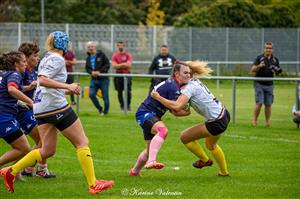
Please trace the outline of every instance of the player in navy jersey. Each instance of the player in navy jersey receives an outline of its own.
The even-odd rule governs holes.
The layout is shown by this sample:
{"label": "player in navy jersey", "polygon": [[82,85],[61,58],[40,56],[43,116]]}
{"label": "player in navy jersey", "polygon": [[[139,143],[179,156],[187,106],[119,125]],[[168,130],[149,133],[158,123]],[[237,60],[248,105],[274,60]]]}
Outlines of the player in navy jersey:
{"label": "player in navy jersey", "polygon": [[22,80],[21,73],[25,72],[26,64],[26,60],[24,54],[20,52],[11,51],[11,52],[0,55],[0,100],[0,137],[4,139],[7,143],[11,145],[12,149],[3,154],[0,158],[0,166],[5,164],[16,160],[20,158],[26,154],[30,151],[30,147],[26,137],[23,133],[18,122],[17,123],[16,117],[18,110],[17,105],[18,99],[28,106],[32,107],[32,100],[22,93]]}
{"label": "player in navy jersey", "polygon": [[[24,54],[26,58],[27,66],[25,72],[22,74],[23,78],[23,92],[31,99],[33,99],[34,92],[37,84],[37,72],[35,69],[39,61],[39,48],[37,44],[33,43],[25,42],[20,45],[18,50]],[[37,122],[35,118],[32,110],[22,106],[18,106],[19,112],[17,116],[17,120],[25,134],[30,136],[34,140],[35,144],[34,149],[41,147],[40,135],[37,126]],[[45,178],[49,178],[56,176],[48,170],[47,165],[45,160],[38,163],[36,175]],[[34,174],[34,167],[27,167],[22,173],[22,175],[31,176]]]}
{"label": "player in navy jersey", "polygon": [[[207,148],[216,161],[219,167],[218,176],[229,176],[227,165],[223,151],[217,144],[217,142],[221,136],[221,135],[226,129],[230,120],[230,114],[222,103],[214,97],[214,96],[204,84],[199,79],[193,78],[188,81],[188,84],[181,89],[181,94],[176,101],[171,101],[160,94],[158,90],[153,90],[151,94],[152,97],[160,102],[167,107],[174,110],[180,110],[187,105],[190,104],[195,111],[206,118],[208,120],[203,124],[198,124],[192,127],[185,129],[181,134],[181,140],[190,151],[200,159],[192,164],[197,168],[202,168],[213,164],[212,160],[210,160],[201,146],[197,141],[198,139],[205,138],[205,143]],[[210,74],[213,71],[208,67],[206,62],[195,61],[193,62],[181,63],[190,67],[193,75],[206,76]]]}
{"label": "player in navy jersey", "polygon": [[[162,169],[164,166],[164,164],[157,162],[156,159],[157,154],[161,146],[166,138],[168,131],[167,127],[161,119],[162,117],[168,109],[163,105],[154,99],[150,96],[148,96],[138,109],[136,113],[136,119],[138,124],[142,127],[144,135],[144,139],[146,142],[146,147],[140,154],[134,167],[130,169],[129,176],[140,176],[140,171],[144,165],[146,169]],[[184,65],[174,64],[171,79],[163,81],[155,87],[160,94],[166,98],[172,100],[176,100],[180,93],[180,87],[188,82],[190,75],[190,69]],[[175,115],[180,116],[189,114],[189,111],[180,110],[176,112],[170,111]]]}

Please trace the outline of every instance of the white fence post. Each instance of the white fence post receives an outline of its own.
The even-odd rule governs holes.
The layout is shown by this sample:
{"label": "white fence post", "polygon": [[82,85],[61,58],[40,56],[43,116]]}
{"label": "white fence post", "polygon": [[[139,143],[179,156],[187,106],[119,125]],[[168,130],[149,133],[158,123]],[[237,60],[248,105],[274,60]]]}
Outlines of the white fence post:
{"label": "white fence post", "polygon": [[192,33],[192,27],[189,27],[189,60],[192,60],[192,39],[193,41],[192,36],[193,36]]}
{"label": "white fence post", "polygon": [[157,27],[155,26],[153,26],[153,39],[152,37],[153,41],[151,42],[153,42],[152,57],[154,57],[156,53],[157,43],[156,39],[157,40],[156,36],[157,38]]}
{"label": "white fence post", "polygon": [[67,35],[69,35],[69,24],[65,24],[65,30]]}
{"label": "white fence post", "polygon": [[22,32],[21,27],[21,23],[18,23],[18,46],[20,46],[22,41],[22,33],[21,30]]}
{"label": "white fence post", "polygon": [[[300,61],[299,58],[300,51],[299,47],[300,43],[300,37],[299,39],[300,35],[300,30],[298,27],[297,30],[297,62],[299,62]],[[297,63],[296,68],[296,74],[298,77],[299,73],[299,63]]]}

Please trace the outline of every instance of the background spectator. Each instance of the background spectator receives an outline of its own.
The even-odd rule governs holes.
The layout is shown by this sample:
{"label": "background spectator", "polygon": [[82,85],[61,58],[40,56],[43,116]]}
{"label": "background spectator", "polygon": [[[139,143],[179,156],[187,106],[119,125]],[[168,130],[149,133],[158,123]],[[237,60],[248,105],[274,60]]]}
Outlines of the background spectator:
{"label": "background spectator", "polygon": [[[271,110],[271,106],[273,102],[274,98],[273,92],[274,88],[273,81],[254,81],[255,95],[255,100],[256,104],[255,105],[253,118],[252,123],[253,127],[257,125],[257,120],[263,103],[265,106],[265,125],[266,127],[270,126]],[[266,42],[264,46],[264,53],[258,56],[257,57],[252,65],[251,72],[255,74],[255,77],[273,77],[275,73],[276,75],[282,72],[282,70],[279,65],[279,60],[273,54],[273,42]]]}
{"label": "background spectator", "polygon": [[[118,51],[113,54],[112,59],[112,67],[116,69],[116,73],[125,74],[130,73],[131,65],[132,67],[132,56],[130,53],[125,51],[125,45],[122,41],[118,41],[116,45]],[[124,78],[122,77],[115,77],[114,80],[115,87],[118,93],[118,99],[120,104],[120,108],[124,111],[124,101],[123,97],[124,83]],[[131,78],[127,78],[127,89],[128,87],[127,96],[127,105],[129,112],[131,109],[130,105],[131,103],[131,90],[132,82]]]}
{"label": "background spectator", "polygon": [[[99,74],[104,73],[108,73],[110,66],[109,60],[105,54],[101,51],[100,50],[96,50],[95,44],[92,40],[87,43],[88,52],[87,53],[88,55],[86,59],[86,70],[90,75],[91,73],[91,79],[89,89],[89,96],[92,101],[94,105],[98,110],[100,114],[108,114],[109,110],[110,103],[109,102],[109,81],[108,77],[100,77]],[[99,89],[101,90],[104,103],[104,111],[103,109],[99,102],[97,98],[97,92]]]}
{"label": "background spectator", "polygon": [[[169,53],[169,49],[167,45],[161,45],[159,55],[156,56],[153,60],[151,65],[149,69],[149,74],[168,75],[170,75],[172,67],[176,59],[175,57],[170,54]],[[165,80],[167,79],[165,78],[152,78],[151,81],[150,89],[149,90],[149,94],[150,94],[155,85],[156,85]]]}
{"label": "background spectator", "polygon": [[[74,66],[77,62],[74,52],[72,51],[72,47],[71,42],[68,47],[68,51],[67,52],[64,56],[65,59],[67,72],[73,72],[73,64]],[[71,84],[74,82],[74,77],[73,75],[69,75],[68,74],[66,83]],[[76,104],[74,98],[74,94],[71,94],[70,97],[72,106]]]}

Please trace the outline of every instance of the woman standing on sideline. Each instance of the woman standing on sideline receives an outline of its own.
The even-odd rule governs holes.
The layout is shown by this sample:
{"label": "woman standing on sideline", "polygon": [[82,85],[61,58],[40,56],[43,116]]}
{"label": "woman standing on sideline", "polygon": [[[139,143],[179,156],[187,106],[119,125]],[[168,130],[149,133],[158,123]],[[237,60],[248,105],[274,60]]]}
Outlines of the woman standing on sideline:
{"label": "woman standing on sideline", "polygon": [[[217,144],[217,142],[221,136],[221,135],[226,129],[230,120],[230,114],[222,103],[218,101],[205,85],[200,80],[193,78],[189,80],[187,85],[181,89],[181,94],[176,101],[169,100],[160,95],[158,91],[152,90],[151,96],[170,109],[180,110],[190,104],[195,111],[207,119],[204,124],[198,124],[192,127],[185,129],[181,134],[181,140],[186,147],[195,155],[200,159],[192,164],[197,168],[202,168],[213,164],[212,160],[210,160],[201,146],[201,145],[196,141],[205,137],[205,143],[207,148],[216,161],[219,167],[218,176],[229,176],[227,165],[223,151]],[[192,75],[190,76],[206,76],[208,75],[213,71],[207,67],[207,63],[198,61],[190,61],[182,64],[190,67]]]}
{"label": "woman standing on sideline", "polygon": [[0,138],[3,138],[12,148],[12,149],[3,154],[0,158],[0,166],[5,164],[19,159],[25,155],[30,151],[30,146],[26,137],[23,133],[18,122],[16,118],[18,111],[18,100],[25,102],[28,106],[32,107],[32,100],[22,93],[22,78],[21,74],[24,73],[26,66],[26,60],[24,54],[20,52],[11,51],[11,52],[0,55],[0,100]]}
{"label": "woman standing on sideline", "polygon": [[113,186],[114,181],[96,180],[94,171],[93,160],[88,144],[88,139],[85,134],[80,120],[66,100],[65,96],[65,92],[68,94],[79,94],[80,90],[80,87],[78,83],[66,84],[67,73],[63,56],[67,51],[69,39],[67,33],[56,31],[49,35],[46,41],[46,47],[47,53],[39,65],[38,74],[38,86],[34,96],[34,101],[33,110],[39,126],[38,126],[41,138],[42,144],[41,148],[33,150],[15,164],[10,167],[7,167],[1,170],[4,182],[7,188],[10,192],[14,192],[14,179],[16,174],[25,168],[50,157],[55,153],[58,136],[58,130],[73,144],[76,149],[77,156],[88,183],[88,190],[90,194],[95,194]]}

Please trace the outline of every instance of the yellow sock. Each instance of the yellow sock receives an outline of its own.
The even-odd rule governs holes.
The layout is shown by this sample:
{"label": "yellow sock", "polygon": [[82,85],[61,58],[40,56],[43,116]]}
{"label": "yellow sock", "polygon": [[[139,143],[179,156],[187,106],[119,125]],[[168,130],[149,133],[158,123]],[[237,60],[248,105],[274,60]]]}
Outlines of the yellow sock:
{"label": "yellow sock", "polygon": [[36,163],[42,161],[42,158],[39,150],[37,149],[35,149],[30,152],[15,164],[11,167],[12,171],[12,175],[16,176],[19,172],[28,167],[34,166]]}
{"label": "yellow sock", "polygon": [[197,141],[194,141],[190,142],[184,145],[189,149],[189,150],[201,160],[204,162],[207,162],[209,159],[204,150],[201,146]]}
{"label": "yellow sock", "polygon": [[90,186],[95,186],[96,181],[94,169],[92,156],[90,151],[89,147],[84,147],[77,149],[77,156],[80,163],[82,169],[87,179],[89,187]]}
{"label": "yellow sock", "polygon": [[218,165],[220,170],[220,174],[222,175],[226,175],[228,174],[227,165],[224,154],[221,148],[217,145],[217,147],[213,150],[210,151],[212,155],[216,161]]}

